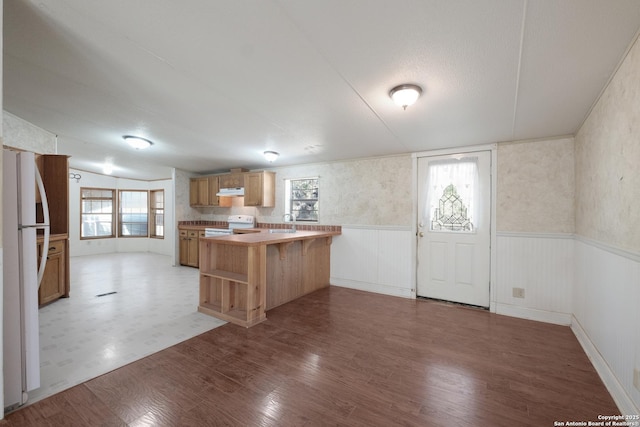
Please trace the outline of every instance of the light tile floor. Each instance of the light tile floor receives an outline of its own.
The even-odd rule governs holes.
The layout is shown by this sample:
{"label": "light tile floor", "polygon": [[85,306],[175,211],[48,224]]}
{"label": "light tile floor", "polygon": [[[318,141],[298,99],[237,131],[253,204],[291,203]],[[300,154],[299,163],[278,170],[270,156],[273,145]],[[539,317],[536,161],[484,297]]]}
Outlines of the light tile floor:
{"label": "light tile floor", "polygon": [[[71,279],[70,298],[62,299],[40,309],[41,387],[29,393],[29,404],[37,401],[219,326],[226,322],[197,312],[198,298],[198,270],[190,267],[172,266],[170,257],[147,253],[119,253],[103,255],[76,257],[70,259]],[[112,292],[116,293],[97,297]]]}

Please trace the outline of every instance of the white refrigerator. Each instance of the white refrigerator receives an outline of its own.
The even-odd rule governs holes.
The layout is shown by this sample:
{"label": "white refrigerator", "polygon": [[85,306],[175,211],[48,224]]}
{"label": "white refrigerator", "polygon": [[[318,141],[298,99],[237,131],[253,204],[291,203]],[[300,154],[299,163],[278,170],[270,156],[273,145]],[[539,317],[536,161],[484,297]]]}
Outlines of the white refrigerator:
{"label": "white refrigerator", "polygon": [[[4,410],[10,411],[26,403],[28,398],[28,392],[40,387],[40,362],[38,300],[38,290],[46,262],[49,236],[49,215],[47,201],[43,183],[36,165],[34,153],[4,150],[3,157],[3,328]],[[43,230],[44,240],[44,250],[39,267],[37,263],[37,233],[39,229]],[[40,193],[44,222],[36,223],[36,191]]]}

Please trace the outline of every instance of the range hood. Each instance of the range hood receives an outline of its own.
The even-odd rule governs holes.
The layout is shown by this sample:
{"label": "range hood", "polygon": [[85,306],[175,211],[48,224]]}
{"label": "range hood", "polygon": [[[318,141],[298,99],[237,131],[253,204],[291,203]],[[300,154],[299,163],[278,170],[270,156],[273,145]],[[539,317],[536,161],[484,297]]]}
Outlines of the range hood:
{"label": "range hood", "polygon": [[237,187],[233,188],[221,188],[217,194],[216,195],[216,196],[223,197],[229,197],[244,196],[244,188],[242,187]]}

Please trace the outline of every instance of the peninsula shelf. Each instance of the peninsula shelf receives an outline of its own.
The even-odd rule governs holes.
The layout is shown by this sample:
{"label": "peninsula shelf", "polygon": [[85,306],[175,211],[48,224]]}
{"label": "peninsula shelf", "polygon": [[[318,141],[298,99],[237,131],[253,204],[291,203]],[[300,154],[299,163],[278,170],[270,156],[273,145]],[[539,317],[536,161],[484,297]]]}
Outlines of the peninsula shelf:
{"label": "peninsula shelf", "polygon": [[200,239],[200,290],[198,311],[247,328],[266,320],[266,311],[321,288],[329,286],[330,266],[330,247],[333,237],[341,232],[301,231],[294,233],[269,233],[265,231],[257,233],[210,237]]}

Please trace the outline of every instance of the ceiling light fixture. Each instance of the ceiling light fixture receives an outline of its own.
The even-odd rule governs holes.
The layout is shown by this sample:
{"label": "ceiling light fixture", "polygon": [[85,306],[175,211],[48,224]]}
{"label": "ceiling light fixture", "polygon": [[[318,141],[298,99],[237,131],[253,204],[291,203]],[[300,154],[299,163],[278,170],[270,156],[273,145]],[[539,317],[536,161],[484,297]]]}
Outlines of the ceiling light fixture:
{"label": "ceiling light fixture", "polygon": [[276,160],[279,156],[279,153],[274,151],[264,151],[263,154],[265,158],[268,162],[272,162]]}
{"label": "ceiling light fixture", "polygon": [[114,164],[105,162],[102,169],[104,174],[109,175],[113,173],[113,165]]}
{"label": "ceiling light fixture", "polygon": [[128,135],[124,135],[123,138],[131,147],[139,150],[141,149],[145,149],[149,147],[154,144],[152,142],[144,138],[135,136]]}
{"label": "ceiling light fixture", "polygon": [[419,97],[421,95],[422,91],[421,87],[413,84],[404,84],[394,87],[389,93],[390,96],[396,104],[400,106],[406,110],[407,106],[414,104]]}

